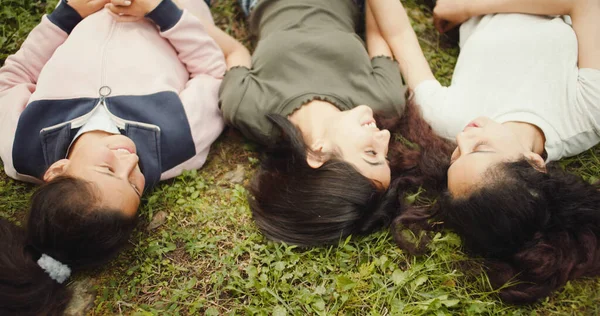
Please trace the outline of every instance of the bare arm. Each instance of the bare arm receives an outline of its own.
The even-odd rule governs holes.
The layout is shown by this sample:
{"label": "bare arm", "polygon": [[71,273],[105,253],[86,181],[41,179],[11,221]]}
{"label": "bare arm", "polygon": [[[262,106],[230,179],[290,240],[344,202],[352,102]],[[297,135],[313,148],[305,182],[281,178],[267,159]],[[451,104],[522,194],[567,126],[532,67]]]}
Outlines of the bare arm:
{"label": "bare arm", "polygon": [[366,10],[366,40],[368,53],[371,58],[378,56],[387,56],[391,57],[392,53],[390,48],[388,44],[383,37],[376,22],[371,9],[369,3],[367,3]]}
{"label": "bare arm", "polygon": [[578,41],[578,62],[579,68],[587,68],[600,69],[600,1],[596,0],[579,0],[578,4],[571,13],[571,17],[573,21],[573,27],[576,33]]}
{"label": "bare arm", "polygon": [[372,11],[374,17],[383,37],[390,47],[394,56],[400,65],[400,70],[407,82],[409,88],[414,89],[422,82],[426,80],[436,79],[435,78],[422,51],[416,35],[409,21],[406,11],[399,0],[367,0],[368,4]]}

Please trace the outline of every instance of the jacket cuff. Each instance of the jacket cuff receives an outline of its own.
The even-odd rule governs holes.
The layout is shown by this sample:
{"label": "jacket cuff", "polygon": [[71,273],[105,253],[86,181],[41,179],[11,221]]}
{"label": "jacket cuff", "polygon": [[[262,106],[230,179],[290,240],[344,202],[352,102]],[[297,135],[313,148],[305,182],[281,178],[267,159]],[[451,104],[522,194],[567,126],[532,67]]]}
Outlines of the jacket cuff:
{"label": "jacket cuff", "polygon": [[54,10],[48,17],[51,22],[56,25],[65,32],[69,34],[82,19],[82,18],[77,11],[67,4],[66,0],[61,0],[60,4]]}
{"label": "jacket cuff", "polygon": [[159,26],[161,32],[164,32],[170,29],[178,23],[181,18],[183,11],[171,0],[162,0],[160,4],[153,10],[147,14],[146,13],[146,18],[151,19],[155,24]]}

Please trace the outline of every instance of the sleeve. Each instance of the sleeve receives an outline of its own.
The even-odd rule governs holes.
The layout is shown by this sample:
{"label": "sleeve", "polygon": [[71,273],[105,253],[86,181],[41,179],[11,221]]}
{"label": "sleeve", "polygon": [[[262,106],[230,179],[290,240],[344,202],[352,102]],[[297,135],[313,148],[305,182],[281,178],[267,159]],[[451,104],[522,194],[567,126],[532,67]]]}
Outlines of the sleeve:
{"label": "sleeve", "polygon": [[390,57],[381,55],[383,56],[377,56],[371,59],[371,62],[375,79],[382,92],[386,94],[389,100],[394,100],[394,106],[397,106],[398,115],[402,115],[404,111],[405,99],[405,95],[407,88],[403,81],[400,71],[398,63]]}
{"label": "sleeve", "polygon": [[163,0],[158,7],[145,16],[155,22],[160,29],[161,35],[170,42],[178,53],[179,59],[186,67],[192,79],[200,75],[204,75],[221,80],[226,70],[226,66],[223,53],[218,45],[206,31],[202,24],[195,16],[188,12],[180,9],[170,0]]}
{"label": "sleeve", "polygon": [[77,11],[67,4],[66,0],[61,0],[55,9],[48,17],[49,20],[56,25],[66,33],[70,34],[77,24],[82,21],[82,18]]}
{"label": "sleeve", "polygon": [[273,126],[267,118],[264,108],[268,108],[269,101],[267,95],[249,69],[243,66],[238,66],[230,69],[227,73],[219,92],[220,102],[221,109],[226,123],[238,129],[244,136],[263,144],[268,144],[274,135]]}
{"label": "sleeve", "polygon": [[[31,96],[35,92],[37,80],[42,69],[59,46],[67,39],[68,35],[61,27],[51,21],[57,17],[54,13],[50,16],[44,16],[41,23],[32,30],[18,51],[7,58],[4,65],[0,70],[0,157],[3,161],[5,172],[12,178],[19,179],[12,163],[12,147],[19,116],[26,106]],[[62,3],[55,11],[59,11],[67,5]]]}
{"label": "sleeve", "polygon": [[199,19],[186,10],[181,10],[170,0],[164,0],[155,9],[146,16],[154,22],[159,27],[161,36],[170,42],[176,51],[180,60],[190,74],[190,78],[179,96],[187,114],[196,148],[196,156],[183,164],[164,173],[160,178],[165,179],[180,174],[181,169],[198,169],[203,165],[211,145],[221,133],[224,127],[223,117],[218,107],[218,93],[226,68],[224,56],[216,42],[210,37]]}
{"label": "sleeve", "polygon": [[451,124],[458,119],[456,118],[468,119],[469,114],[459,113],[459,107],[452,106],[454,89],[442,86],[437,80],[425,80],[418,85],[414,91],[415,102],[420,108],[424,119],[438,135],[452,139],[457,135],[453,129],[455,124]]}
{"label": "sleeve", "polygon": [[238,66],[230,69],[226,74],[219,91],[220,106],[224,116],[226,123],[234,125],[236,114],[240,105],[249,86],[250,78],[248,78],[250,70],[247,68],[242,66]]}

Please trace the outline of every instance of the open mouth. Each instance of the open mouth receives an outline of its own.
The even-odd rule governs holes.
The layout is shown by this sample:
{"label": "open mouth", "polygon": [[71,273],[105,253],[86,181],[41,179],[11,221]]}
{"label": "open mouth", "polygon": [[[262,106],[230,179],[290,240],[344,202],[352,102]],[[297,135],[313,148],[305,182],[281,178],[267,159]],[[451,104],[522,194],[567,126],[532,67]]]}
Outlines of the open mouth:
{"label": "open mouth", "polygon": [[377,129],[377,126],[375,121],[370,121],[361,125],[362,127],[371,128]]}
{"label": "open mouth", "polygon": [[120,148],[110,149],[119,153],[130,154],[134,154],[134,151],[131,149],[124,147],[118,147]]}

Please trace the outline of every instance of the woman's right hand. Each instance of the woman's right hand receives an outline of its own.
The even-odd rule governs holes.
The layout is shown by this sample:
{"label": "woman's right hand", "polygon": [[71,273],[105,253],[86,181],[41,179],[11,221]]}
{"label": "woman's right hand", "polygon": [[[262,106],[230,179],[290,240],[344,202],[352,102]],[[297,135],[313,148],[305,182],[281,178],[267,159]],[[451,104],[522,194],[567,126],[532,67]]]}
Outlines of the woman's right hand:
{"label": "woman's right hand", "polygon": [[70,0],[66,3],[75,10],[81,17],[83,19],[92,14],[98,11],[104,7],[106,3],[111,2],[108,0]]}
{"label": "woman's right hand", "polygon": [[468,8],[468,4],[469,0],[437,0],[437,2],[433,12],[434,20],[434,24],[436,28],[440,33],[444,33],[463,23],[471,17]]}
{"label": "woman's right hand", "polygon": [[160,4],[162,0],[109,0],[106,2],[110,3],[106,6],[113,14],[129,16],[133,17],[142,18],[147,14],[151,12]]}

